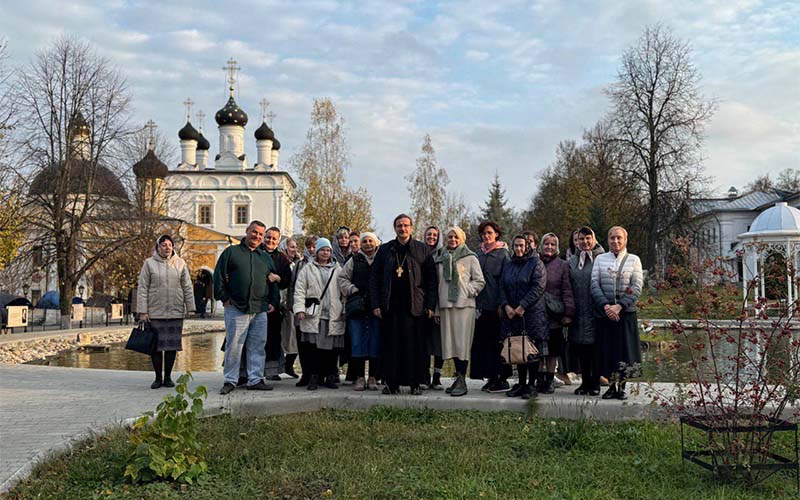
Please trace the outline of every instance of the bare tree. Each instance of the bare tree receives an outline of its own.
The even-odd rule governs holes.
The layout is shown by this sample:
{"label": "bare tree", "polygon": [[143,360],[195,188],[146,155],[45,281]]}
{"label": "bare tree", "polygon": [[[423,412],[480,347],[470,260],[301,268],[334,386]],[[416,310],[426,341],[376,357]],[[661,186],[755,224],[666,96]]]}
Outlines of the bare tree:
{"label": "bare tree", "polygon": [[133,131],[129,128],[130,96],[123,75],[109,60],[99,56],[91,45],[75,38],[61,37],[45,50],[37,52],[30,64],[18,70],[15,82],[19,103],[18,124],[14,172],[25,183],[28,200],[25,205],[27,223],[31,228],[33,244],[44,249],[55,263],[62,317],[67,325],[76,284],[94,264],[131,240],[131,233],[119,230],[119,222],[130,217],[131,205],[121,179],[125,169],[118,165],[123,160],[115,154]]}
{"label": "bare tree", "polygon": [[347,185],[345,177],[346,171],[350,164],[343,119],[338,113],[334,104],[329,98],[314,99],[311,122],[306,141],[301,151],[292,157],[290,163],[298,173],[299,181],[295,196],[298,213],[302,220],[303,228],[306,233],[321,235],[332,235],[339,226],[344,225],[363,231],[372,227],[371,198],[364,188],[353,189]]}
{"label": "bare tree", "polygon": [[672,229],[665,217],[667,211],[663,205],[664,200],[694,196],[703,184],[700,150],[704,139],[704,128],[715,108],[715,103],[704,98],[699,91],[701,75],[690,59],[691,51],[689,44],[675,37],[670,30],[660,25],[645,28],[638,42],[624,53],[616,81],[607,92],[614,106],[609,120],[626,157],[620,168],[631,181],[641,185],[645,194],[646,206],[644,235],[645,241],[642,256],[646,267],[651,269],[656,265],[658,246]]}

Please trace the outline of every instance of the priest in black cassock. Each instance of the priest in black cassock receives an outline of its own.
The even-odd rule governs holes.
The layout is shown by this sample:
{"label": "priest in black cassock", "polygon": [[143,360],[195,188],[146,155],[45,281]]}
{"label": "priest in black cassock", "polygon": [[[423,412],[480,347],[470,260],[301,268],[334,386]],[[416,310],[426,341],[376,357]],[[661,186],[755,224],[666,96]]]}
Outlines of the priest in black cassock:
{"label": "priest in black cassock", "polygon": [[413,224],[410,216],[402,214],[393,219],[396,238],[380,246],[371,269],[370,289],[371,303],[377,305],[372,314],[381,319],[381,372],[386,385],[383,394],[398,394],[400,386],[410,386],[412,396],[421,394],[420,385],[427,381],[430,361],[427,350],[426,330],[423,323],[424,318],[431,318],[436,305],[437,276],[430,249],[423,243],[412,238]]}

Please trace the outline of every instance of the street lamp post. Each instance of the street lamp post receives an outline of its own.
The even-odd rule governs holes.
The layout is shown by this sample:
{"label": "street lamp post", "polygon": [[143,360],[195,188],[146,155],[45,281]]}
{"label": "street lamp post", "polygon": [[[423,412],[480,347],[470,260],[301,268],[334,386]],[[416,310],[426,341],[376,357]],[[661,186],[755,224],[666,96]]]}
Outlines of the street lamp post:
{"label": "street lamp post", "polygon": [[[27,301],[28,292],[30,288],[30,287],[29,283],[25,282],[22,286],[24,299],[25,298]],[[27,324],[24,328],[24,333],[27,333]],[[29,319],[31,317],[30,310],[28,311],[28,315]]]}
{"label": "street lamp post", "polygon": [[[81,305],[84,306],[84,300],[83,302],[84,297],[85,287],[84,285],[80,285],[78,288],[79,295],[81,300]],[[83,315],[84,317],[86,313],[85,306],[84,309],[82,317],[79,324],[79,328],[83,328]]]}

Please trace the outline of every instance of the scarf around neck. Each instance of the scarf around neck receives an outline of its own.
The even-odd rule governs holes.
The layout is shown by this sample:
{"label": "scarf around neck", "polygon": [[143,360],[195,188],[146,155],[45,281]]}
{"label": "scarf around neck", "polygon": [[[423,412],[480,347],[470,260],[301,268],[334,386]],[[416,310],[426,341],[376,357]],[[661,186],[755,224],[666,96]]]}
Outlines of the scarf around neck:
{"label": "scarf around neck", "polygon": [[503,248],[507,249],[507,246],[505,242],[498,240],[496,240],[493,244],[489,245],[482,243],[480,245],[480,249],[485,255],[497,249],[503,249]]}
{"label": "scarf around neck", "polygon": [[442,271],[444,280],[448,283],[448,301],[455,302],[458,300],[459,288],[459,283],[460,277],[456,265],[458,260],[471,255],[475,255],[465,244],[461,244],[452,251],[445,248],[438,249],[434,260],[438,263],[442,263]]}

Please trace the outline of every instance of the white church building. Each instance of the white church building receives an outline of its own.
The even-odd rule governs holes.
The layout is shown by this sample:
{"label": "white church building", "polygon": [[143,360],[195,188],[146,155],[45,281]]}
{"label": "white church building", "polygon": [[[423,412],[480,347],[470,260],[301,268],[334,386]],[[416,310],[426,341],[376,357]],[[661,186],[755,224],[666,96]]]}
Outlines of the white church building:
{"label": "white church building", "polygon": [[257,156],[252,164],[245,154],[245,129],[249,117],[234,100],[235,61],[228,61],[230,96],[227,102],[215,115],[219,133],[217,154],[210,160],[210,143],[191,123],[188,115],[186,125],[179,131],[181,163],[169,171],[166,178],[167,215],[231,237],[242,237],[249,221],[257,219],[269,226],[278,226],[284,234],[290,235],[294,232],[292,195],[296,184],[288,172],[279,170],[280,144],[273,131],[264,120],[254,133]]}

